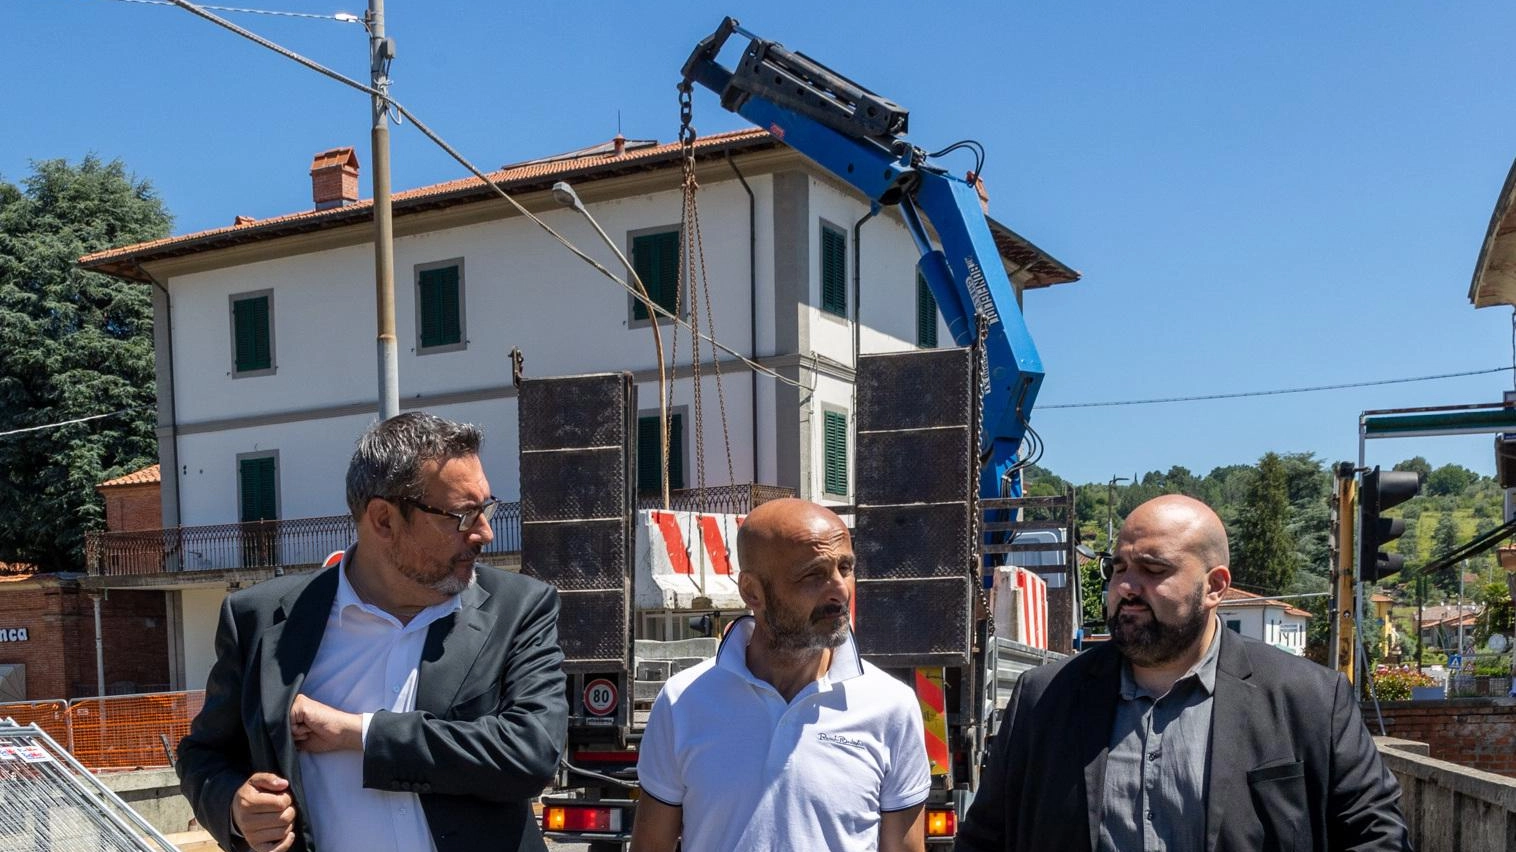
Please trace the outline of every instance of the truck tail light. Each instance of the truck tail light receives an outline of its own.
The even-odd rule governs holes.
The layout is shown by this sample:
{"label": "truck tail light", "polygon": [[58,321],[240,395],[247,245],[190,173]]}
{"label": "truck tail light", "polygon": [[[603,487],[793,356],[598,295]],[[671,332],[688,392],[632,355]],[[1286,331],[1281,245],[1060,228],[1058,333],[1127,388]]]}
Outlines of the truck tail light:
{"label": "truck tail light", "polygon": [[929,838],[952,837],[956,835],[956,812],[950,808],[928,809],[926,813],[926,834]]}
{"label": "truck tail light", "polygon": [[579,806],[569,805],[549,805],[544,808],[542,818],[543,827],[545,831],[618,832],[622,831],[622,809],[614,807],[590,805]]}

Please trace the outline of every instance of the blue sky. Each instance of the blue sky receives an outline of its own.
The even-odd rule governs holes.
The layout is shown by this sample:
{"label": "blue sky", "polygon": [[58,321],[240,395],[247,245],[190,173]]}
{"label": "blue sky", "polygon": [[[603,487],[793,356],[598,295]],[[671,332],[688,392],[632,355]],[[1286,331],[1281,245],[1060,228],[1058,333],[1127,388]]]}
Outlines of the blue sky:
{"label": "blue sky", "polygon": [[[967,136],[984,142],[993,214],[1084,274],[1081,283],[1028,294],[1027,317],[1047,369],[1042,404],[1138,399],[1347,383],[1510,366],[1512,321],[1506,308],[1472,309],[1465,293],[1497,193],[1516,153],[1516,114],[1504,85],[1516,10],[1511,2],[1033,3],[730,3],[641,2],[554,4],[388,0],[388,31],[397,41],[393,95],[484,168],[604,141],[620,126],[627,137],[672,140],[678,130],[674,83],[687,52],[728,13],[756,32],[807,53],[911,110],[912,139],[930,150]],[[0,178],[20,181],[34,158],[118,157],[159,189],[182,232],[309,208],[308,158],[325,147],[352,143],[367,163],[367,98],[177,9],[108,0],[11,0],[0,7],[6,114],[0,134]],[[1357,413],[1369,409],[1498,401],[1513,382],[1510,373],[1288,396],[1111,408],[1039,410],[1032,421],[1048,444],[1043,464],[1080,483],[1181,465],[1201,474],[1218,465],[1251,462],[1267,450],[1313,452],[1328,461],[1355,458]],[[356,78],[367,76],[366,39],[359,25],[236,14],[235,21]],[[1387,464],[1415,454],[1493,472],[1490,437],[1372,441],[1367,461]],[[460,177],[463,171],[409,126],[393,129],[393,185],[399,189]],[[307,13],[362,12],[363,0],[241,0],[228,4]],[[695,124],[705,134],[745,126],[705,92],[696,93]]]}

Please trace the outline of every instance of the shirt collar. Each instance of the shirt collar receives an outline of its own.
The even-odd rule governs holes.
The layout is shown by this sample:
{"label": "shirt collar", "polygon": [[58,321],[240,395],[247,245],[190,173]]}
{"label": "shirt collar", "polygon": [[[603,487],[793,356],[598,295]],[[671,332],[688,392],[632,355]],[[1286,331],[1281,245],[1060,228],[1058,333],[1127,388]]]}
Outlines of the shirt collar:
{"label": "shirt collar", "polygon": [[[362,600],[349,580],[348,567],[355,548],[350,548],[343,556],[338,568],[338,584],[332,608],[340,623],[344,623],[350,608],[377,616],[399,626],[399,620],[380,608]],[[454,595],[439,603],[425,608],[403,626],[403,630],[419,630],[448,615],[461,609],[461,595]]]}
{"label": "shirt collar", "polygon": [[[1175,681],[1175,687],[1189,678],[1194,678],[1207,695],[1214,694],[1214,690],[1221,640],[1221,631],[1226,629],[1218,615],[1215,619],[1216,627],[1212,639],[1203,655],[1182,677]],[[1132,700],[1139,696],[1157,699],[1162,697],[1150,693],[1139,686],[1133,676],[1130,662],[1123,655],[1121,669],[1121,699]]]}
{"label": "shirt collar", "polygon": [[[755,616],[745,615],[731,623],[724,636],[717,654],[716,665],[753,682],[761,682],[750,670],[746,661],[746,652],[756,628]],[[828,669],[821,679],[822,688],[863,675],[862,660],[850,629],[843,644],[834,649]]]}

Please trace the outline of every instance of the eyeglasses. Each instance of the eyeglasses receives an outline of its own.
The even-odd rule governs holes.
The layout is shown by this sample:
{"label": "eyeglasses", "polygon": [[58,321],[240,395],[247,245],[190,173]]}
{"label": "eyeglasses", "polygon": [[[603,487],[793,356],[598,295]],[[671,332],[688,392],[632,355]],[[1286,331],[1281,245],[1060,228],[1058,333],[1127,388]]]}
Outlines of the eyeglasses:
{"label": "eyeglasses", "polygon": [[412,498],[401,496],[381,498],[392,502],[407,504],[427,513],[453,518],[458,521],[457,531],[465,531],[470,530],[481,516],[488,524],[503,502],[492,496],[477,508],[461,512],[448,511],[430,506]]}

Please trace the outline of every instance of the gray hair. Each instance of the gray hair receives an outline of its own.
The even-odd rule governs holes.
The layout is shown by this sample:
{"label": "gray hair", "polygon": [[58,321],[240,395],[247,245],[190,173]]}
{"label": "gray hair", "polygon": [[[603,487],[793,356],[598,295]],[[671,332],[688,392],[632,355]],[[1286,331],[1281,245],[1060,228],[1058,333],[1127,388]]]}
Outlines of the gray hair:
{"label": "gray hair", "polygon": [[[424,491],[421,473],[424,462],[478,456],[483,437],[481,430],[473,425],[453,422],[424,412],[407,412],[376,424],[359,438],[346,475],[346,495],[349,508],[355,521],[360,520],[370,501],[376,498],[406,497],[415,500],[423,499]],[[402,503],[399,507],[403,517],[408,517],[410,507]]]}

